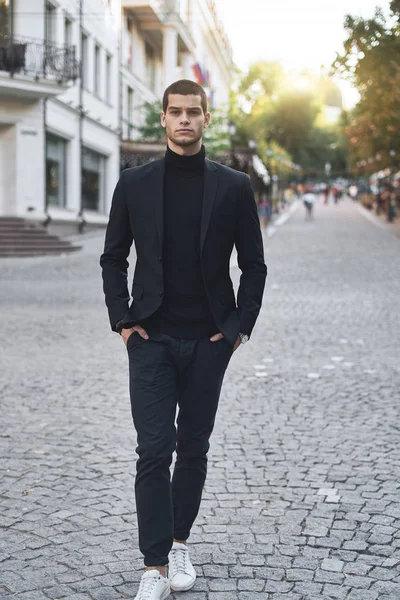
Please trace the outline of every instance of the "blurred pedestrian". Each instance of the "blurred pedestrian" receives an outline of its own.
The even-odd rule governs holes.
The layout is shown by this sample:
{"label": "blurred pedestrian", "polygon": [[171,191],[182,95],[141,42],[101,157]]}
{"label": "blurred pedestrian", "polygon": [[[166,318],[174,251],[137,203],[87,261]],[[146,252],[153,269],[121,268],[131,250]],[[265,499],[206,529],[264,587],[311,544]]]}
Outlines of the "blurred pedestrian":
{"label": "blurred pedestrian", "polygon": [[313,220],[314,218],[313,214],[314,212],[314,204],[316,200],[316,197],[313,188],[310,186],[308,186],[305,191],[305,192],[302,197],[303,202],[306,209],[305,219],[308,220]]}
{"label": "blurred pedestrian", "polygon": [[267,228],[269,223],[271,211],[270,210],[270,204],[265,193],[260,195],[258,207],[258,212],[260,223],[261,228],[264,232]]}
{"label": "blurred pedestrian", "polygon": [[[161,120],[168,142],[165,158],[148,164],[123,171],[114,193],[103,254],[101,258],[105,297],[112,329],[121,335],[126,345],[129,359],[131,408],[138,441],[135,488],[140,549],[146,566],[135,600],[165,600],[172,591],[186,591],[193,587],[196,577],[186,543],[199,509],[207,468],[207,457],[225,371],[235,350],[249,339],[261,306],[266,274],[262,240],[254,195],[247,176],[207,159],[202,141],[203,132],[210,122],[206,93],[202,87],[192,81],[181,80],[168,87],[164,94]],[[235,244],[242,275],[236,302],[229,271],[230,257]],[[128,258],[133,240],[136,246],[137,260],[134,273],[131,304],[128,289]],[[175,448],[177,456],[172,482],[169,470]],[[174,419],[178,405],[177,428]]]}
{"label": "blurred pedestrian", "polygon": [[290,205],[293,200],[294,196],[294,191],[291,185],[286,188],[285,189],[283,195],[283,202],[284,206],[289,205]]}
{"label": "blurred pedestrian", "polygon": [[332,192],[334,200],[334,203],[337,204],[341,198],[341,196],[342,194],[340,185],[337,183],[335,183],[332,188]]}
{"label": "blurred pedestrian", "polygon": [[389,195],[388,196],[388,201],[387,220],[392,223],[397,216],[397,198],[395,189],[392,183],[389,183],[388,188]]}
{"label": "blurred pedestrian", "polygon": [[357,201],[358,197],[358,188],[356,184],[352,184],[349,188],[349,194],[350,198],[354,201]]}

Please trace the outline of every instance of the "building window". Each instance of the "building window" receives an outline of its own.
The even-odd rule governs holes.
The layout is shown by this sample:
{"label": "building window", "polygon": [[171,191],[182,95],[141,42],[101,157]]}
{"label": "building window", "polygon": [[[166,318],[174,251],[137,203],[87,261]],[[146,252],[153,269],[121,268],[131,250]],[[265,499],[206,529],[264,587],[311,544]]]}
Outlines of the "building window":
{"label": "building window", "polygon": [[127,91],[127,112],[128,134],[128,139],[132,139],[133,125],[133,104],[134,92],[132,88],[128,86]]}
{"label": "building window", "polygon": [[7,39],[11,35],[12,31],[12,6],[10,6],[10,0],[0,0],[0,38]]}
{"label": "building window", "polygon": [[105,95],[106,101],[110,104],[111,104],[112,98],[111,88],[112,84],[111,72],[112,66],[112,58],[110,55],[106,55],[106,80]]}
{"label": "building window", "polygon": [[96,44],[95,46],[94,65],[94,93],[97,97],[101,97],[101,51],[100,47]]}
{"label": "building window", "polygon": [[81,36],[81,74],[83,86],[86,89],[88,89],[88,38],[86,34],[82,33]]}
{"label": "building window", "polygon": [[50,3],[46,3],[46,9],[45,28],[46,42],[56,42],[56,10],[55,6]]}
{"label": "building window", "polygon": [[53,206],[64,207],[66,204],[66,169],[67,165],[66,156],[67,144],[66,140],[48,133],[46,136],[46,186],[47,206]]}
{"label": "building window", "polygon": [[82,158],[82,187],[83,207],[86,209],[101,212],[105,212],[105,179],[106,157],[85,147]]}
{"label": "building window", "polygon": [[155,56],[154,49],[146,40],[145,45],[146,68],[147,78],[147,84],[149,88],[153,91],[155,91],[155,78],[156,74],[155,63]]}
{"label": "building window", "polygon": [[67,17],[65,17],[64,22],[64,44],[67,46],[72,46],[72,21]]}

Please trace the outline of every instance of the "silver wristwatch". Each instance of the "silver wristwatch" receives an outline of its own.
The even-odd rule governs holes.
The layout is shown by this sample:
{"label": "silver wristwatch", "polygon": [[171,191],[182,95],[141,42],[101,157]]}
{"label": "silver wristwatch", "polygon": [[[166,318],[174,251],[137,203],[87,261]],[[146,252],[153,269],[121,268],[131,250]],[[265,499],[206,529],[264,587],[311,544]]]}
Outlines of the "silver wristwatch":
{"label": "silver wristwatch", "polygon": [[249,335],[245,334],[241,332],[239,332],[239,336],[241,341],[241,344],[244,344],[248,342],[249,340]]}

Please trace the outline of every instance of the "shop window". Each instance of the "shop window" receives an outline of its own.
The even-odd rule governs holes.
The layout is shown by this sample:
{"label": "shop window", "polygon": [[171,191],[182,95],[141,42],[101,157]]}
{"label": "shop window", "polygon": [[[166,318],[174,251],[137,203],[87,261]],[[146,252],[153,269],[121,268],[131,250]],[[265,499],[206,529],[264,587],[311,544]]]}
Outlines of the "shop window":
{"label": "shop window", "polygon": [[84,147],[82,155],[82,189],[83,205],[84,209],[100,212],[105,212],[105,176],[106,158],[102,155]]}
{"label": "shop window", "polygon": [[46,140],[46,188],[47,206],[53,206],[64,207],[66,203],[66,151],[67,144],[66,140],[47,133]]}
{"label": "shop window", "polygon": [[12,32],[12,12],[10,4],[10,0],[0,0],[0,39],[8,39]]}

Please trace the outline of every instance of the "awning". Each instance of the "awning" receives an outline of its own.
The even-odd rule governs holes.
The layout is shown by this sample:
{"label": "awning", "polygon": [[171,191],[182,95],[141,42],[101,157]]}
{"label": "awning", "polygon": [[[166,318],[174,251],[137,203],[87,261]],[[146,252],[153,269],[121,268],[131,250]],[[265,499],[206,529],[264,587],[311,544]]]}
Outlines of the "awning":
{"label": "awning", "polygon": [[270,184],[271,178],[267,169],[262,161],[259,157],[258,155],[253,155],[252,158],[252,162],[253,168],[256,173],[263,181],[264,185],[268,186]]}

